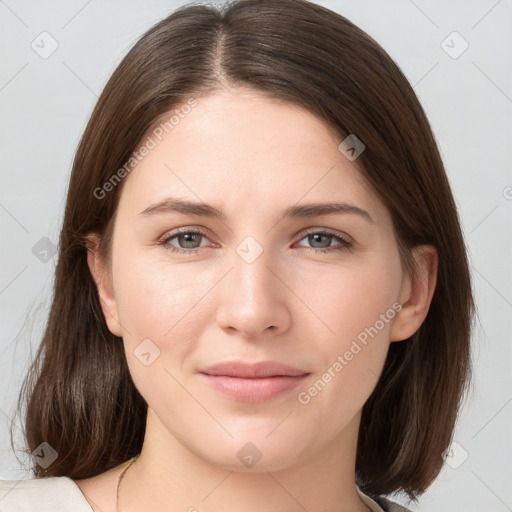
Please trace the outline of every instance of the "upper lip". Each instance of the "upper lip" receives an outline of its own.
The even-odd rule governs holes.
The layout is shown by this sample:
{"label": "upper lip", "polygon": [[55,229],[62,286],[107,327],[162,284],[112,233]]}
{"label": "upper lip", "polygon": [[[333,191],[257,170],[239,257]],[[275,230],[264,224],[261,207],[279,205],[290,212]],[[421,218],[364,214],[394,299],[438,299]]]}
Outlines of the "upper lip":
{"label": "upper lip", "polygon": [[242,361],[226,361],[200,370],[200,373],[216,376],[227,376],[245,378],[260,378],[276,376],[300,376],[309,373],[292,366],[273,361],[262,361],[253,363]]}

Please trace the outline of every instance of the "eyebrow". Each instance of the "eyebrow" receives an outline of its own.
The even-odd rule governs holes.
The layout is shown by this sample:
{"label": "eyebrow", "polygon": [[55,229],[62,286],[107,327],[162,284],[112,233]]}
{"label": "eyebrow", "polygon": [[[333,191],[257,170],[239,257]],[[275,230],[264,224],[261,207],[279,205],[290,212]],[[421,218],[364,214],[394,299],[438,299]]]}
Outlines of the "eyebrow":
{"label": "eyebrow", "polygon": [[[145,217],[157,214],[178,213],[212,218],[226,221],[226,216],[222,209],[216,208],[207,204],[185,200],[181,200],[173,198],[168,198],[146,208],[138,215]],[[310,203],[301,205],[291,206],[284,211],[283,217],[294,218],[305,218],[338,214],[353,214],[361,216],[370,223],[374,225],[374,221],[368,212],[360,207],[343,202],[328,202],[326,203]]]}

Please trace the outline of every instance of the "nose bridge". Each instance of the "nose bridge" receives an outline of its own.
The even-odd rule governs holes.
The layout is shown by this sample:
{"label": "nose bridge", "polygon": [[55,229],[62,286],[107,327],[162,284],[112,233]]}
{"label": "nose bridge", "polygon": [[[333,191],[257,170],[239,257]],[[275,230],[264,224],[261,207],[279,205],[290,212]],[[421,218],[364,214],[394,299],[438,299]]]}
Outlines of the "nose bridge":
{"label": "nose bridge", "polygon": [[248,297],[258,298],[259,294],[266,295],[271,284],[270,279],[272,275],[267,267],[271,265],[269,258],[269,252],[264,250],[262,246],[252,237],[246,237],[237,247],[232,259],[233,265],[233,278],[240,286],[236,287]]}
{"label": "nose bridge", "polygon": [[258,242],[253,236],[246,236],[236,248],[232,258],[233,272],[232,278],[235,284],[233,292],[240,304],[248,308],[266,307],[266,302],[275,300],[274,291],[273,275],[268,268],[272,263],[269,257],[270,251],[264,249],[263,245]]}
{"label": "nose bridge", "polygon": [[232,270],[224,285],[220,306],[218,312],[218,321],[224,328],[229,327],[238,330],[246,335],[256,335],[261,333],[271,326],[275,331],[284,329],[289,321],[289,315],[278,280],[270,269],[280,265],[276,262],[271,261],[271,252],[266,250],[253,236],[246,236],[235,249],[230,260]]}

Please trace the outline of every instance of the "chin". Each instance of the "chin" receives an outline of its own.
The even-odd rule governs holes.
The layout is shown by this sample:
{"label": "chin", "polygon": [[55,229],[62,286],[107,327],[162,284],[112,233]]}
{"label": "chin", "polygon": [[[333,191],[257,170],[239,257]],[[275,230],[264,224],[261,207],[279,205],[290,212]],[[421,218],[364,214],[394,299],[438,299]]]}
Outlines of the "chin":
{"label": "chin", "polygon": [[210,444],[207,454],[201,450],[195,453],[209,461],[212,465],[226,470],[247,473],[254,473],[273,472],[286,469],[296,464],[303,451],[296,448],[300,445],[294,442],[289,436],[285,444],[284,437],[276,435],[274,439],[266,438],[267,430],[265,433],[255,436],[238,436],[227,443],[220,443],[216,446],[216,450],[212,452]]}
{"label": "chin", "polygon": [[[256,462],[253,466],[247,465],[236,457],[235,458],[231,457],[227,461],[226,457],[222,457],[221,460],[210,460],[211,464],[224,470],[242,473],[264,473],[281,471],[293,466],[294,458],[287,453],[287,457],[280,455],[269,456],[268,454],[262,454],[262,458]],[[291,460],[287,460],[289,456]]]}

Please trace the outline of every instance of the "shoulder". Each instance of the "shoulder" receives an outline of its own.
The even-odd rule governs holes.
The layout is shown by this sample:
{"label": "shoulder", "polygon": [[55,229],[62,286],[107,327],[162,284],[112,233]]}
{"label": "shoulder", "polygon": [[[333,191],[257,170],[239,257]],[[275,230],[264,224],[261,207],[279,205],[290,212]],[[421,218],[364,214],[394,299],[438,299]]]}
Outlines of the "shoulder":
{"label": "shoulder", "polygon": [[403,506],[384,497],[377,497],[379,498],[374,498],[376,502],[380,505],[383,510],[387,512],[411,512],[409,509]]}
{"label": "shoulder", "polygon": [[4,512],[60,512],[64,511],[83,512],[92,512],[92,509],[78,487],[73,480],[67,477],[46,477],[42,478],[19,480],[0,480],[0,509]]}
{"label": "shoulder", "polygon": [[384,496],[374,495],[370,495],[363,493],[359,487],[356,488],[362,500],[372,511],[379,512],[411,512],[409,509],[390,500]]}

